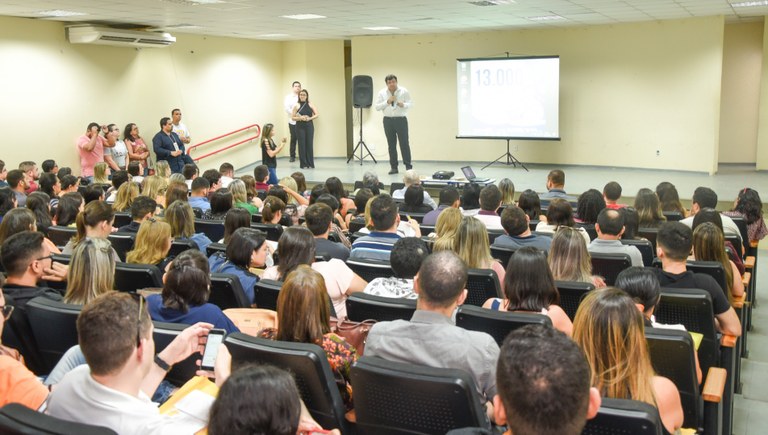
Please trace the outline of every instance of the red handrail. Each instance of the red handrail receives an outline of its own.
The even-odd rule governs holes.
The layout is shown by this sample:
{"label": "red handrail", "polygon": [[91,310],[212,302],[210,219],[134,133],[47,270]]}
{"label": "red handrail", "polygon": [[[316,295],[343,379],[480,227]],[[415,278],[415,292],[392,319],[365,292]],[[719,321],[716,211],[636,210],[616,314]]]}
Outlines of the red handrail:
{"label": "red handrail", "polygon": [[193,160],[198,161],[202,159],[229,149],[258,138],[261,133],[261,127],[257,124],[253,124],[234,131],[230,132],[224,134],[199,143],[192,146],[187,149],[187,154],[191,156],[191,151],[196,148],[226,137],[230,136],[255,127],[256,129],[256,135],[225,147],[203,155]]}

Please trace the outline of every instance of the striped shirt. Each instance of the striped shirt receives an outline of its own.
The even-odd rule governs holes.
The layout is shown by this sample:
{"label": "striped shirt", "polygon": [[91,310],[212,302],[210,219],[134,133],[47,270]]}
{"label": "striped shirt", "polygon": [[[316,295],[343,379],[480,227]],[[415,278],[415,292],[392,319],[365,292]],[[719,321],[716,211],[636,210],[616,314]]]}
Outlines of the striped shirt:
{"label": "striped shirt", "polygon": [[371,260],[384,261],[388,262],[390,259],[390,254],[393,246],[401,237],[395,233],[373,231],[369,235],[358,238],[353,243],[349,258],[351,260]]}

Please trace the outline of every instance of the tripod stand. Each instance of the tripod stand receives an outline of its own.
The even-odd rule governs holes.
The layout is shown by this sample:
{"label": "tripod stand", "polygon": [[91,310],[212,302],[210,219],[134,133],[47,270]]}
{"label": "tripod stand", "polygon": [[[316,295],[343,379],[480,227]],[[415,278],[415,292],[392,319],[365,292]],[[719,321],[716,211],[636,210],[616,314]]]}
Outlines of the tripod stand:
{"label": "tripod stand", "polygon": [[501,155],[500,157],[482,167],[481,170],[484,169],[493,164],[500,161],[502,159],[506,158],[506,161],[499,162],[507,165],[512,165],[516,168],[518,164],[527,171],[529,171],[527,167],[520,161],[510,153],[509,148],[510,139],[506,139],[506,153]]}
{"label": "tripod stand", "polygon": [[[347,165],[353,158],[359,159],[361,167],[364,159],[366,157],[366,153],[375,163],[377,163],[376,159],[371,153],[369,149],[363,139],[363,129],[362,106],[359,107],[360,113],[360,127],[359,131],[360,139],[356,145],[352,153],[347,160]],[[355,154],[359,151],[359,156]]]}

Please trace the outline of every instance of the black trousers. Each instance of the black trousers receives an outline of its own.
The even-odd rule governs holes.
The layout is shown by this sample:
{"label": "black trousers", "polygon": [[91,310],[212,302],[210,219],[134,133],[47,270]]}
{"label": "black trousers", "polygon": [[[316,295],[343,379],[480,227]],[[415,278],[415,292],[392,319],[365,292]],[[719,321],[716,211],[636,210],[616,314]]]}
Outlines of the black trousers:
{"label": "black trousers", "polygon": [[296,154],[296,150],[298,138],[296,131],[296,125],[289,123],[290,141],[289,150],[290,148],[290,158],[295,160]]}
{"label": "black trousers", "polygon": [[390,159],[390,164],[391,168],[396,170],[398,166],[398,161],[397,142],[399,139],[403,162],[408,170],[411,166],[411,155],[409,143],[408,124],[407,117],[384,117],[383,122],[385,135],[387,139]]}
{"label": "black trousers", "polygon": [[313,146],[314,126],[312,121],[298,121],[296,126],[298,142],[300,165],[303,168],[314,167]]}

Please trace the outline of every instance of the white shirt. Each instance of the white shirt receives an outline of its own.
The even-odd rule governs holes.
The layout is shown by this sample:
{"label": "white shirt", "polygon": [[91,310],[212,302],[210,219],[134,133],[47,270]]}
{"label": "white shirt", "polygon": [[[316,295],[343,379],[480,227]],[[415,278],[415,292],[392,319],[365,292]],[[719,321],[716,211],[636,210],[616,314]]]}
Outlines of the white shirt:
{"label": "white shirt", "polygon": [[99,384],[91,376],[88,365],[82,365],[67,373],[50,395],[46,412],[55,417],[70,421],[109,427],[121,435],[172,434],[177,433],[174,420],[169,417],[160,414],[157,405],[141,391],[138,398]]}
{"label": "white shirt", "polygon": [[480,221],[485,225],[488,230],[502,231],[503,227],[501,224],[501,219],[499,215],[491,215],[479,214],[479,210],[478,213],[473,216]]}
{"label": "white shirt", "polygon": [[226,176],[222,175],[220,179],[221,187],[226,189],[233,180],[233,178]]}
{"label": "white shirt", "polygon": [[[403,117],[407,115],[407,110],[413,106],[413,102],[407,89],[399,86],[392,94],[387,87],[386,87],[378,93],[375,109],[379,111],[383,111],[384,117]],[[388,104],[387,99],[392,95],[396,96],[396,104]],[[397,102],[403,102],[403,107],[398,106]]]}
{"label": "white shirt", "polygon": [[288,121],[290,125],[295,125],[296,121],[292,119],[292,115],[293,107],[297,104],[298,100],[298,95],[291,92],[284,98],[284,109],[288,116],[289,121]]}
{"label": "white shirt", "polygon": [[[722,222],[723,228],[724,233],[728,235],[733,235],[738,236],[739,240],[741,240],[741,235],[740,231],[738,227],[732,219],[728,216],[720,214]],[[692,228],[694,216],[691,216],[681,220],[680,222]]]}
{"label": "white shirt", "polygon": [[[428,205],[434,210],[437,209],[437,205],[435,201],[431,197],[429,193],[425,189],[423,192],[423,204]],[[404,199],[405,192],[407,189],[407,187],[403,187],[405,188],[398,189],[392,192],[392,199]]]}
{"label": "white shirt", "polygon": [[[190,134],[188,129],[184,123],[180,122],[178,123],[180,124],[172,124],[172,132],[176,133],[180,138],[181,140],[182,136],[182,135],[186,138],[190,138]],[[183,144],[183,140],[182,138],[182,142]]]}

